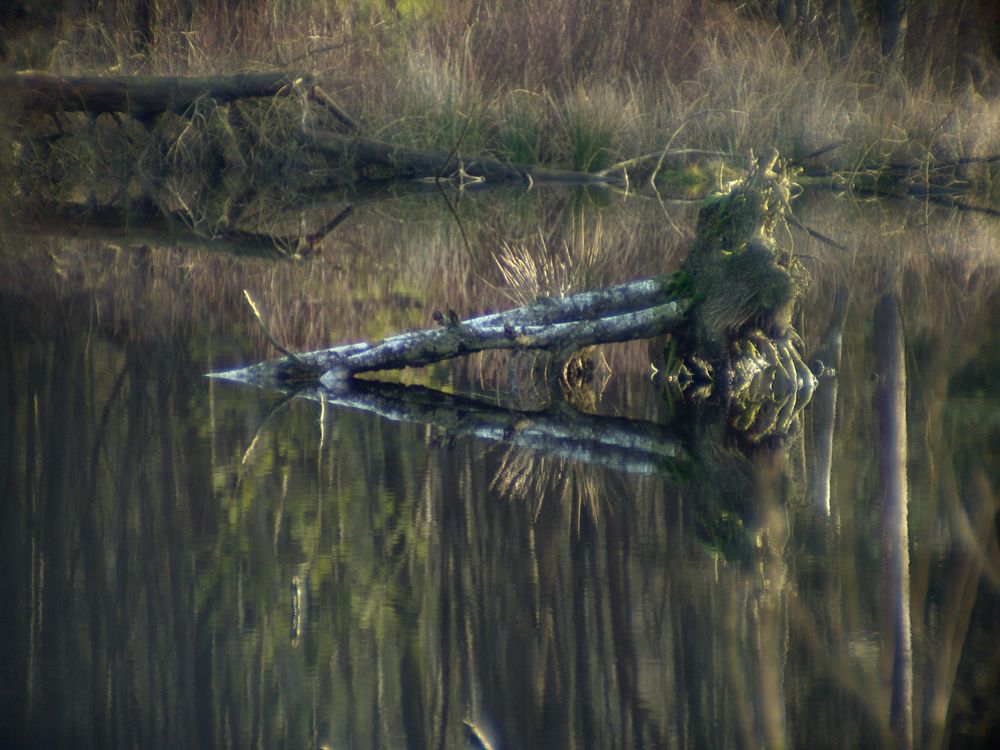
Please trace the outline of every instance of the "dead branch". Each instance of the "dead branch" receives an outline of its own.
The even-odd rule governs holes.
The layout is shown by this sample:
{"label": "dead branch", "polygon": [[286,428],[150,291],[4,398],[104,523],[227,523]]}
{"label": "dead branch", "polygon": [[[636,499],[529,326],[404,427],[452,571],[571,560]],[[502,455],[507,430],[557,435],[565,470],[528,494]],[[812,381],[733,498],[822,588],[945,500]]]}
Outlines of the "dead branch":
{"label": "dead branch", "polygon": [[652,337],[669,331],[684,322],[687,302],[674,294],[670,277],[662,276],[561,298],[547,298],[530,305],[463,321],[450,321],[441,327],[401,333],[373,343],[361,342],[298,355],[298,362],[287,358],[217,375],[227,379],[266,384],[292,379],[317,379],[331,387],[360,373],[421,366],[488,349],[528,350],[537,349],[551,351],[564,358],[590,345]]}

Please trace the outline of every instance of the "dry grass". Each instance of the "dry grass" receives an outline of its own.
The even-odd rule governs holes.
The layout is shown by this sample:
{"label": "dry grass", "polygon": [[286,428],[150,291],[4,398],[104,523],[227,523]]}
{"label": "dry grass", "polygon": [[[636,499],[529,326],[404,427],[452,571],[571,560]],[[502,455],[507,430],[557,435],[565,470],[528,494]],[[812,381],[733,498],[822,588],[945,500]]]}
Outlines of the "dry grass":
{"label": "dry grass", "polygon": [[[411,5],[402,16],[376,0],[337,5],[288,0],[272,4],[202,3],[187,14],[171,2],[159,2],[151,39],[138,36],[132,18],[116,3],[82,16],[60,15],[53,30],[32,27],[4,39],[7,66],[71,73],[151,74],[214,73],[263,68],[311,72],[374,135],[416,145],[450,148],[461,140],[460,153],[491,151],[502,158],[592,169],[667,147],[719,150],[737,155],[775,145],[785,154],[804,154],[840,139],[846,142],[825,157],[829,167],[848,171],[894,160],[922,164],[928,175],[950,160],[1000,152],[1000,105],[983,91],[922,75],[878,72],[870,38],[843,59],[824,43],[799,45],[763,16],[742,15],[733,4],[676,0],[609,4],[591,0],[486,4],[467,0]],[[268,311],[275,335],[292,347],[305,348],[430,324],[432,311],[453,308],[462,316],[511,304],[502,288],[521,287],[524,298],[651,275],[676,266],[693,220],[647,200],[623,210],[586,204],[589,198],[523,196],[458,200],[469,247],[438,196],[367,207],[325,243],[323,257],[308,266],[241,266],[201,254],[171,258],[190,273],[164,284],[175,291],[156,298],[169,319],[198,319],[202,305],[247,321],[248,357],[271,354],[243,308],[239,292],[247,284]],[[165,125],[158,149],[147,149],[140,128],[80,117],[79,128],[45,154],[0,148],[0,182],[7,198],[29,198],[11,187],[19,167],[46,178],[34,183],[48,200],[106,202],[155,193],[165,210],[187,209],[196,230],[209,234],[222,224],[278,234],[298,231],[299,215],[283,203],[313,170],[283,135],[302,120],[303,101],[294,98],[223,108],[200,102],[187,119]],[[56,273],[88,277],[124,310],[132,309],[112,256],[52,247],[54,267],[12,251],[14,241],[5,243],[3,278],[66,288]],[[805,255],[824,257],[823,278],[848,277],[864,286],[870,279],[812,240],[801,240]],[[649,361],[636,345],[608,352],[611,369],[644,372]],[[506,365],[487,356],[474,361],[488,379],[501,375]],[[964,177],[996,183],[995,173],[973,165]],[[522,269],[506,280],[491,258],[506,253],[506,267]],[[205,164],[221,164],[215,184],[204,180]],[[842,224],[816,227],[842,241]],[[876,226],[873,237],[902,229]],[[162,181],[157,173],[164,162],[172,168]],[[917,273],[935,274],[938,266],[923,266]],[[911,264],[915,239],[903,252]]]}
{"label": "dry grass", "polygon": [[[664,147],[718,149],[741,158],[748,148],[776,148],[795,157],[840,140],[846,143],[826,156],[826,165],[839,171],[899,161],[921,164],[930,171],[951,160],[1000,153],[1000,110],[995,97],[981,94],[995,84],[986,52],[967,50],[965,68],[977,64],[978,87],[955,83],[963,78],[952,69],[920,67],[891,68],[878,57],[875,34],[863,33],[850,55],[842,56],[828,20],[812,34],[784,32],[759,3],[704,3],[693,0],[603,2],[576,0],[487,3],[474,0],[397,3],[362,0],[331,5],[300,0],[275,0],[267,4],[219,2],[192,4],[161,2],[144,32],[128,8],[114,4],[80,15],[60,14],[53,32],[29,27],[6,41],[7,66],[40,68],[64,73],[205,74],[247,69],[282,69],[319,75],[330,91],[376,135],[413,145],[450,148],[460,142],[463,153],[486,151],[508,158],[591,170]],[[939,33],[921,59],[945,60],[957,37]]]}

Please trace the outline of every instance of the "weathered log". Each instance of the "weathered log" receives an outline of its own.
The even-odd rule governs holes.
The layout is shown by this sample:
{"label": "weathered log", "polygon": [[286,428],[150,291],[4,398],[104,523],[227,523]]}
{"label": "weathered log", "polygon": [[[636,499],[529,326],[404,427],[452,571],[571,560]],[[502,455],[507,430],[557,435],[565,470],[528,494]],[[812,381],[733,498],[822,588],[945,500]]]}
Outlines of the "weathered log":
{"label": "weathered log", "polygon": [[84,112],[94,115],[105,113],[125,114],[142,119],[160,114],[185,112],[199,97],[208,97],[221,104],[243,99],[287,95],[301,86],[311,99],[325,108],[350,129],[356,129],[356,125],[310,77],[268,72],[202,77],[158,76],[139,77],[65,76],[33,71],[24,71],[0,77],[0,94],[7,102],[20,105],[24,110],[50,114],[58,112]]}
{"label": "weathered log", "polygon": [[289,358],[222,373],[216,376],[243,382],[270,384],[286,380],[318,380],[331,388],[359,373],[421,366],[480,351],[495,349],[521,350],[542,349],[568,355],[582,348],[596,344],[652,337],[669,331],[684,322],[687,301],[674,294],[672,277],[662,276],[561,298],[548,298],[527,306],[462,321],[451,320],[436,328],[402,333],[374,343],[361,342],[297,355],[297,360]]}

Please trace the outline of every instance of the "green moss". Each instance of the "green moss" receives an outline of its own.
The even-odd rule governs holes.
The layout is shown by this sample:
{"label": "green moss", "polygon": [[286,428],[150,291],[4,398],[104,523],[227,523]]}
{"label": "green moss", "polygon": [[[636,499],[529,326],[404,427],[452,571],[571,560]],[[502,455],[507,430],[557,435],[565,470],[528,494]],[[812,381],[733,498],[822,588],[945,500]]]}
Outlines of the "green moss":
{"label": "green moss", "polygon": [[686,269],[678,269],[678,270],[666,276],[666,286],[668,293],[672,296],[689,298],[694,296],[696,289],[694,277]]}
{"label": "green moss", "polygon": [[656,183],[659,188],[673,195],[695,196],[704,195],[709,192],[718,179],[719,169],[717,164],[711,163],[693,163],[678,169],[662,170],[656,174]]}

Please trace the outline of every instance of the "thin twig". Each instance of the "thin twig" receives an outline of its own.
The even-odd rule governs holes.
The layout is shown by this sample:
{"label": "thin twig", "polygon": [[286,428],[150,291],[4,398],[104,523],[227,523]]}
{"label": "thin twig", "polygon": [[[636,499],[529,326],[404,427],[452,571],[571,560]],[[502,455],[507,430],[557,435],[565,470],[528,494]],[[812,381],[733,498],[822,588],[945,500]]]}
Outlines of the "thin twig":
{"label": "thin twig", "polygon": [[463,141],[471,122],[471,115],[467,116],[465,124],[461,133],[452,150],[449,154],[439,173],[436,178],[436,181],[440,181],[449,167],[451,161],[455,156]]}
{"label": "thin twig", "polygon": [[258,322],[271,344],[279,351],[290,358],[305,369],[310,366],[300,358],[297,354],[280,344],[273,335],[264,321],[260,312],[248,291],[244,288],[243,293]]}

